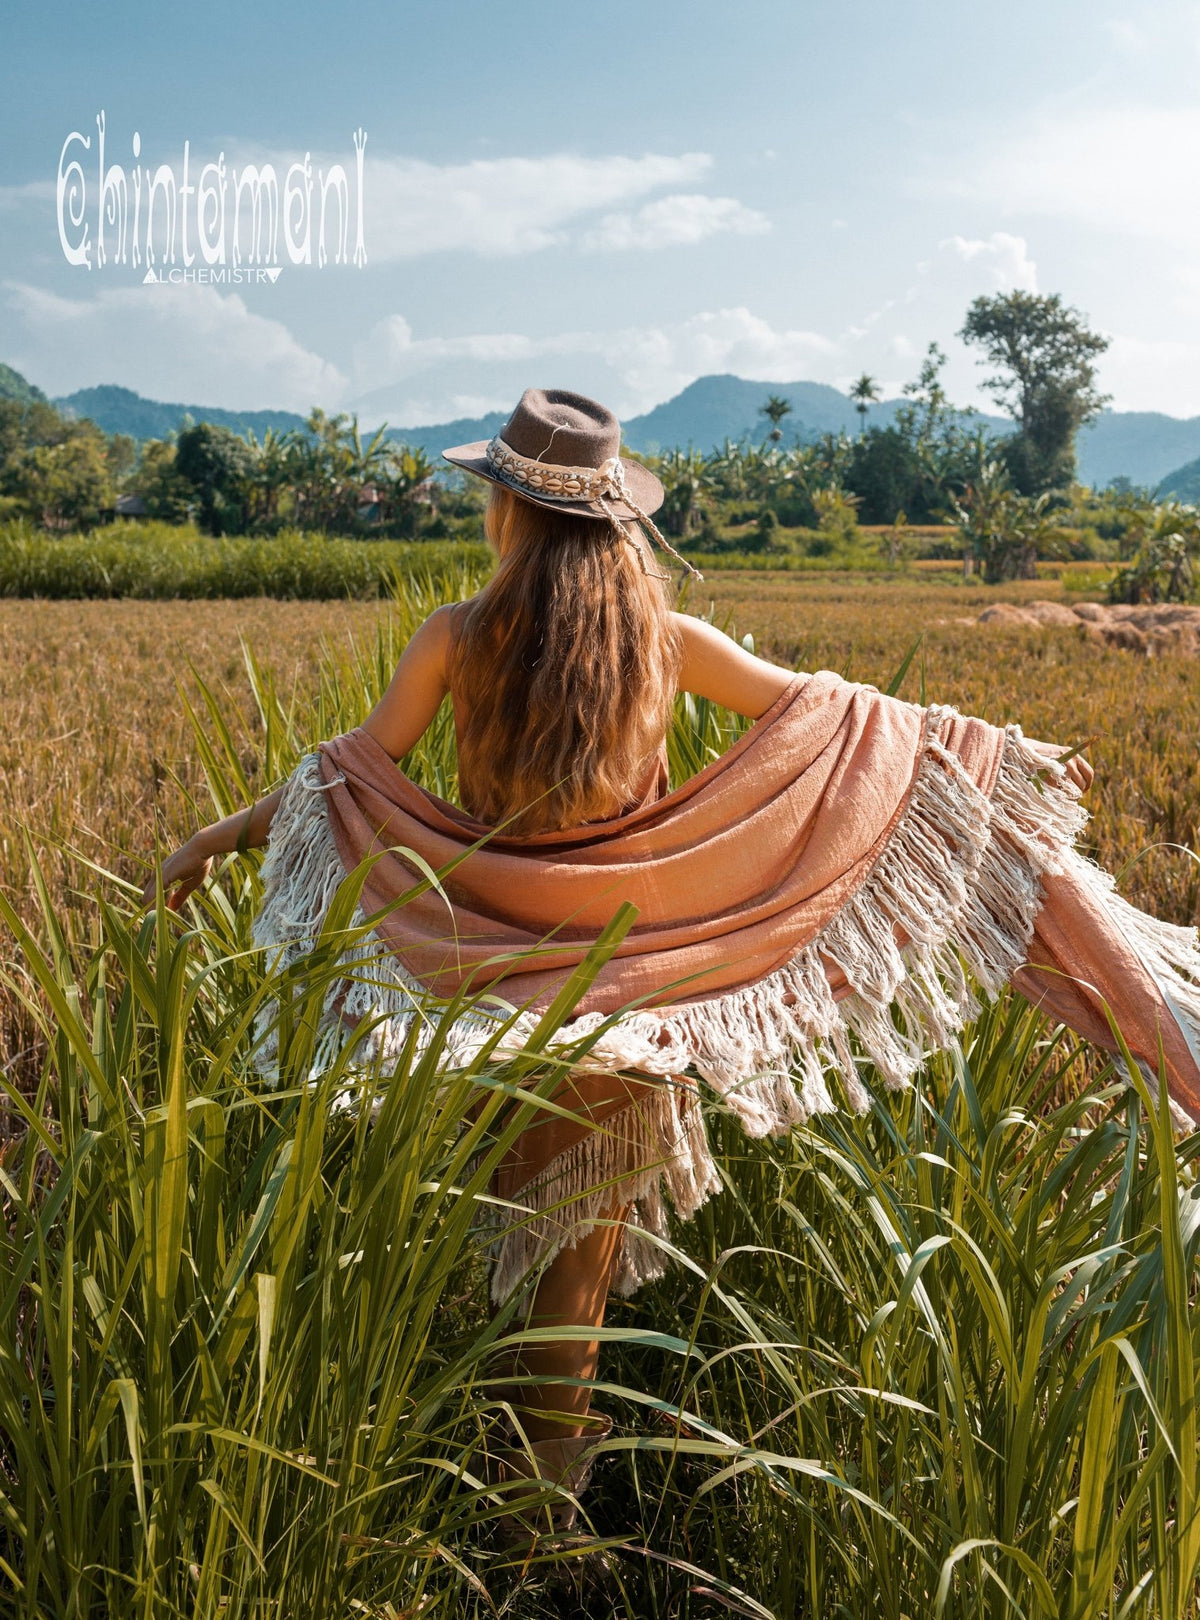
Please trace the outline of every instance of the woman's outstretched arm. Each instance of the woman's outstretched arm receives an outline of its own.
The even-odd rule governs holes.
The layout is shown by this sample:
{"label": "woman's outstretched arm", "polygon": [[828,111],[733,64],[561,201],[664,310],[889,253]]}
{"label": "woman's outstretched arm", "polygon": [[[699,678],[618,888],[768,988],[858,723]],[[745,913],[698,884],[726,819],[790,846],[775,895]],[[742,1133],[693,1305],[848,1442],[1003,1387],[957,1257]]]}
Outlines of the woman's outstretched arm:
{"label": "woman's outstretched arm", "polygon": [[683,657],[678,680],[679,689],[707,698],[751,719],[758,719],[795,679],[795,672],[775,665],[749,652],[708,622],[687,615],[674,614],[682,640]]}
{"label": "woman's outstretched arm", "polygon": [[[440,608],[422,624],[405,648],[387,691],[362,724],[397,761],[413,747],[433,719],[447,690],[445,666],[449,621],[447,608]],[[285,791],[281,786],[248,808],[200,829],[162,863],[161,874],[169,909],[178,910],[184,900],[207,879],[218,856],[246,848],[262,846],[267,842],[272,819]],[[155,898],[156,878],[152,873],[143,890],[142,903],[149,906]]]}

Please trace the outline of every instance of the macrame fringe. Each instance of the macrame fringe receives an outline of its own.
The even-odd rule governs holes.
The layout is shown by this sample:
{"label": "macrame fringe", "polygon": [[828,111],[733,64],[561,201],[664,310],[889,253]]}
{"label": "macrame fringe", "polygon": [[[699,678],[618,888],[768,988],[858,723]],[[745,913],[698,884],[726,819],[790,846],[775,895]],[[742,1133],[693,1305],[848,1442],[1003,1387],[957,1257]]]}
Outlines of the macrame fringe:
{"label": "macrame fringe", "polygon": [[533,1276],[542,1263],[585,1236],[596,1219],[628,1205],[630,1209],[611,1289],[626,1298],[643,1283],[664,1274],[664,1252],[645,1236],[668,1239],[667,1197],[680,1219],[689,1219],[721,1183],[709,1146],[697,1086],[674,1078],[647,1090],[647,1097],[625,1107],[555,1158],[540,1175],[521,1189],[509,1206],[492,1206],[493,1245],[492,1298],[499,1305]]}
{"label": "macrame fringe", "polygon": [[[562,1026],[561,1042],[597,1037],[579,1069],[641,1072],[663,1079],[651,1102],[633,1103],[553,1161],[516,1198],[525,1219],[497,1210],[492,1295],[499,1304],[542,1261],[576,1242],[602,1210],[632,1203],[615,1288],[625,1295],[663,1271],[661,1252],[646,1237],[667,1235],[665,1195],[685,1220],[720,1186],[694,1084],[680,1077],[696,1073],[709,1083],[752,1138],[781,1133],[835,1107],[827,1081],[832,1071],[855,1112],[870,1106],[859,1068],[870,1065],[891,1089],[902,1087],[981,1010],[975,988],[995,996],[1023,963],[1041,902],[1043,874],[1068,869],[1087,884],[1145,961],[1200,1057],[1200,951],[1195,930],[1159,922],[1121,899],[1112,877],[1073,848],[1088,818],[1064,766],[1010,725],[992,794],[981,791],[938,735],[954,710],[936,705],[925,711],[925,733],[909,795],[881,854],[849,902],[791,961],[755,983],[696,1001],[621,1015],[586,1014]],[[274,817],[263,875],[265,897],[253,934],[274,962],[292,966],[309,951],[344,871],[325,814],[316,753],[302,760]],[[359,1019],[374,1021],[358,1060],[364,1069],[397,1057],[417,1019],[420,1047],[438,1030],[439,1006],[373,933],[341,957],[346,976],[327,991],[310,1082],[327,1068]],[[442,1034],[446,1065],[465,1064],[503,1029],[495,1054],[518,1050],[537,1018],[496,1009],[463,1014]],[[278,1023],[267,1009],[259,1019],[257,1065],[268,1083],[278,1083]],[[835,1001],[826,966],[839,968],[853,990]],[[356,1095],[347,1089],[333,1106],[353,1109]],[[350,926],[365,926],[358,908]]]}

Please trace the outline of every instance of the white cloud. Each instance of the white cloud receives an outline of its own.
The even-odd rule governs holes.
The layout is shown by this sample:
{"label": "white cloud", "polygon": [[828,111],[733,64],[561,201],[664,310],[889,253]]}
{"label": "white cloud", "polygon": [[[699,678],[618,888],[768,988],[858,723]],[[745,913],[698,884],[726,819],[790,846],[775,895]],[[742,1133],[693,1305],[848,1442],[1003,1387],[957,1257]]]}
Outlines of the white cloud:
{"label": "white cloud", "polygon": [[697,314],[671,326],[652,328],[629,328],[608,337],[606,351],[638,398],[640,410],[669,397],[700,375],[724,372],[770,381],[791,381],[808,374],[837,354],[837,345],[826,336],[807,330],[775,328],[767,321],[741,306]]}
{"label": "white cloud", "polygon": [[994,230],[987,239],[970,239],[955,235],[940,242],[939,250],[948,249],[967,264],[976,264],[985,270],[997,290],[1004,291],[1019,289],[1030,292],[1038,290],[1036,266],[1029,256],[1025,238]]}
{"label": "white cloud", "polygon": [[540,343],[520,333],[477,333],[454,337],[415,338],[407,318],[395,313],[377,322],[362,341],[355,346],[354,357],[355,378],[360,388],[378,387],[390,381],[404,381],[448,360],[467,360],[481,362],[524,360],[545,351],[545,339]]}
{"label": "white cloud", "polygon": [[1192,202],[1200,173],[1200,105],[1177,108],[1132,104],[1055,110],[1009,133],[992,132],[985,148],[968,153],[959,177],[937,188],[985,200],[989,206],[1013,212],[1028,211],[1088,226],[1111,236],[1135,235],[1193,248],[1200,245],[1200,213]]}
{"label": "white cloud", "polygon": [[732,198],[692,194],[673,194],[645,204],[635,213],[611,213],[583,235],[581,245],[586,251],[643,250],[696,243],[716,234],[730,233],[742,235],[762,234],[770,230],[770,222],[764,215]]}
{"label": "white cloud", "polygon": [[1105,391],[1114,395],[1115,408],[1126,410],[1164,411],[1180,416],[1200,415],[1200,342],[1176,338],[1152,340],[1116,334],[1103,358],[1102,379]]}
{"label": "white cloud", "polygon": [[300,345],[283,323],[253,313],[238,294],[222,294],[212,286],[158,285],[103,289],[88,299],[69,299],[21,282],[5,281],[6,302],[22,317],[23,356],[30,373],[48,394],[70,393],[81,387],[109,383],[128,387],[151,399],[246,409],[275,408],[307,412],[314,403],[339,404],[347,381],[336,367]]}
{"label": "white cloud", "polygon": [[[554,384],[599,392],[622,416],[637,414],[674,395],[697,376],[723,371],[767,381],[789,381],[836,369],[839,344],[808,329],[779,329],[742,306],[697,313],[675,323],[633,325],[618,329],[568,331],[534,337],[516,333],[474,333],[451,338],[416,338],[404,316],[392,315],[375,326],[355,351],[356,399],[365,416],[386,416],[395,423],[410,425],[467,413],[461,402],[470,396],[475,410],[510,408],[524,385],[547,380],[531,376],[531,365],[555,372]],[[474,387],[458,380],[473,377]]]}
{"label": "white cloud", "polygon": [[570,154],[474,161],[457,165],[438,165],[407,159],[368,156],[365,167],[364,212],[367,251],[373,263],[439,252],[462,251],[488,255],[523,254],[568,241],[570,227],[603,209],[615,209],[665,187],[697,182],[711,167],[712,158],[703,152],[678,155],[588,158]]}

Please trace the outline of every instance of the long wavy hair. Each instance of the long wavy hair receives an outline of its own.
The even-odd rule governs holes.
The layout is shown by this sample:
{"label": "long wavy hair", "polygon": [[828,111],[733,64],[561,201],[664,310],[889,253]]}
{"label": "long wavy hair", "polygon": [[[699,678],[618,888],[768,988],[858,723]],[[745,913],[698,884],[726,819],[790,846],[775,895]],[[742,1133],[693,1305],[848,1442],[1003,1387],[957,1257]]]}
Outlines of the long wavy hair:
{"label": "long wavy hair", "polygon": [[467,715],[459,746],[459,788],[464,806],[482,821],[505,824],[505,834],[528,834],[578,825],[613,814],[635,796],[669,723],[682,651],[667,592],[642,533],[629,523],[619,536],[612,524],[537,505],[493,484],[485,519],[485,533],[498,558],[498,568],[486,587],[456,611],[449,656],[449,682]]}

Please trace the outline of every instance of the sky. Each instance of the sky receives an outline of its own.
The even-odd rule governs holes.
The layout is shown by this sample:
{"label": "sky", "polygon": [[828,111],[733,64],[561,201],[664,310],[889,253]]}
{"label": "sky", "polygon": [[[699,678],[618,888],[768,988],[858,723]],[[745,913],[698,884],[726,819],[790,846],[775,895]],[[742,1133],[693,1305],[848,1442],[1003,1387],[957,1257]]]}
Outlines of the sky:
{"label": "sky", "polygon": [[[939,0],[773,0],[610,0],[602,7],[499,3],[211,3],[185,10],[123,3],[18,7],[0,3],[0,356],[52,396],[111,382],[155,399],[236,409],[343,410],[402,428],[512,407],[524,386],[577,388],[630,417],[713,371],[779,383],[811,378],[844,389],[865,370],[890,397],[915,376],[930,341],[944,348],[951,399],[983,406],[981,366],[956,334],[973,297],[1018,288],[1060,295],[1111,341],[1097,378],[1117,409],[1200,413],[1200,4],[1006,0],[1004,7]],[[314,188],[309,262],[302,262],[306,191],[297,170],[291,254],[280,231],[275,279],[145,281],[146,261],[97,257],[99,116],[103,115],[106,167],[163,175],[182,187],[185,141],[193,190],[175,223],[175,270],[183,274],[182,224],[203,166],[223,161],[227,211],[236,175],[271,162],[280,181],[307,158]],[[336,263],[338,210],[329,191],[327,262],[318,263],[316,210],[335,164],[346,174],[347,257]],[[158,195],[156,265],[166,273],[166,180]],[[59,175],[77,158],[83,183],[59,199]],[[218,250],[216,180],[210,182],[209,243]],[[205,270],[193,216],[189,251]],[[353,257],[360,222],[365,263]]]}

